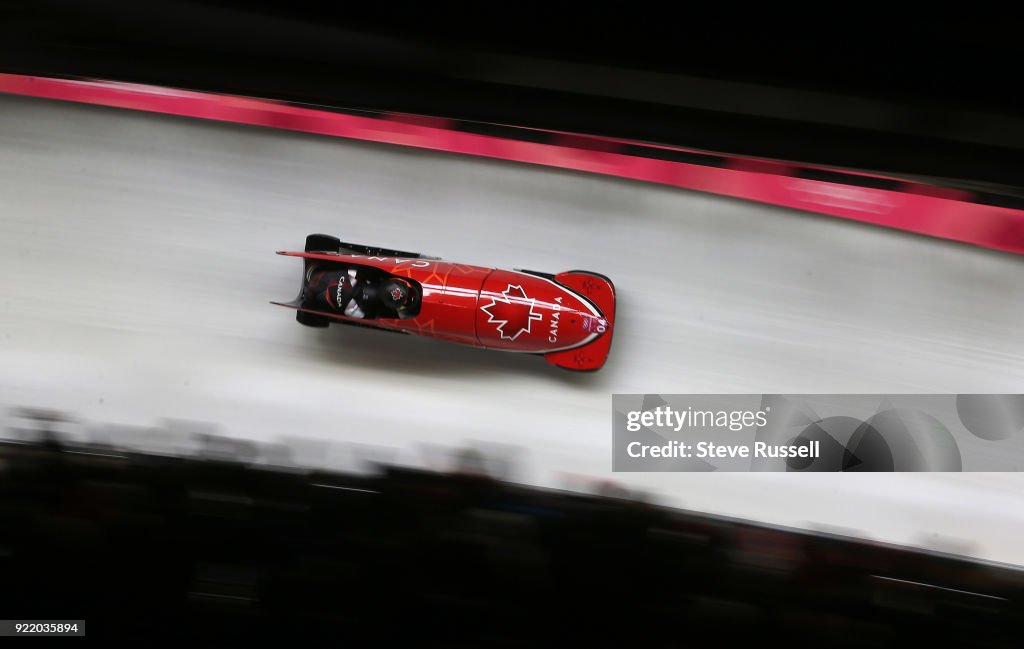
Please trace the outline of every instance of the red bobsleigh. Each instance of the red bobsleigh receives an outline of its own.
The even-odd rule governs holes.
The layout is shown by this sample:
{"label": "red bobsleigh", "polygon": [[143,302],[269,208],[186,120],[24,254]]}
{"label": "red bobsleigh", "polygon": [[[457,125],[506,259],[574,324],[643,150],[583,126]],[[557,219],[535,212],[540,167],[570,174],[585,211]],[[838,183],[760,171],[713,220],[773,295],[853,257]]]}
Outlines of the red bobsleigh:
{"label": "red bobsleigh", "polygon": [[454,263],[424,255],[342,242],[334,237],[317,234],[307,236],[305,251],[282,251],[277,253],[304,259],[302,286],[298,297],[290,303],[272,302],[296,310],[299,323],[320,328],[339,323],[419,335],[489,349],[543,355],[551,364],[572,370],[591,371],[601,368],[607,359],[612,339],[615,313],[615,293],[613,283],[601,274],[585,271],[568,271],[556,275],[522,270],[508,270]]}

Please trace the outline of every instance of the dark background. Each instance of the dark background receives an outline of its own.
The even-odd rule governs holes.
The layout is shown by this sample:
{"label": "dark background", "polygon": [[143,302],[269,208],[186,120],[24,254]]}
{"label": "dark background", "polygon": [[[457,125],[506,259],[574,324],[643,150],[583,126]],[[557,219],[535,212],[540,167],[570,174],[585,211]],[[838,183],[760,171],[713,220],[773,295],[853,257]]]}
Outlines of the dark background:
{"label": "dark background", "polygon": [[536,489],[497,480],[478,469],[487,462],[466,452],[457,471],[442,473],[383,467],[372,477],[248,465],[263,454],[250,443],[208,436],[198,438],[200,453],[189,456],[148,455],[98,444],[67,443],[49,434],[36,442],[0,443],[0,610],[7,619],[83,619],[92,641],[193,644],[301,641],[312,646],[566,647],[571,646],[702,647],[784,645],[794,647],[1017,647],[1024,602],[1024,576],[1019,569],[839,536],[779,528],[657,506],[621,488],[588,495]]}
{"label": "dark background", "polygon": [[396,111],[623,137],[713,151],[888,173],[964,188],[1017,195],[1024,172],[1024,121],[1018,71],[1022,50],[1016,22],[1001,12],[986,13],[972,5],[942,13],[931,9],[905,16],[860,5],[834,5],[787,10],[774,5],[668,8],[646,3],[580,5],[572,10],[552,3],[500,2],[461,6],[433,3],[210,2],[41,0],[33,2],[0,1],[0,69],[9,72],[112,79],[275,98],[336,107]]}

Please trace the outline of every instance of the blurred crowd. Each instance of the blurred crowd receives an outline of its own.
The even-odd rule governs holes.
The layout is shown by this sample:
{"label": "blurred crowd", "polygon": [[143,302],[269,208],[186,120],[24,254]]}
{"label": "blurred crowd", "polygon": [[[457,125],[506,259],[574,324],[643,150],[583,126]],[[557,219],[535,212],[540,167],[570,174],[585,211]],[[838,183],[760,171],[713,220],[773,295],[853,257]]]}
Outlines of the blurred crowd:
{"label": "blurred crowd", "polygon": [[1015,568],[817,533],[777,528],[659,507],[619,492],[596,495],[535,489],[492,477],[470,454],[451,472],[385,467],[372,476],[257,465],[215,454],[182,455],[142,453],[99,443],[61,439],[40,416],[38,436],[9,436],[0,447],[0,618],[85,619],[89,637],[189,641],[303,640],[355,646],[413,644],[459,647],[632,643],[644,647],[699,647],[755,641],[859,647],[927,644],[988,647],[1017,646],[1024,607],[1024,574]]}

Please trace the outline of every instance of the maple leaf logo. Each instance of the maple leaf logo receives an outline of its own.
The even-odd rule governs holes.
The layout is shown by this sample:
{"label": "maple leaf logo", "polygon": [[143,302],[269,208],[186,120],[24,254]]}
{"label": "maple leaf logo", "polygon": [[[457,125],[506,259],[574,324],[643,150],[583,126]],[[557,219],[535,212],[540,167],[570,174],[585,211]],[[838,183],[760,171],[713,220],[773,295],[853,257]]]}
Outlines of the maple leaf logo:
{"label": "maple leaf logo", "polygon": [[491,296],[489,304],[480,308],[488,315],[488,323],[495,324],[501,339],[514,341],[524,333],[530,333],[533,321],[542,319],[542,315],[534,310],[536,300],[527,296],[521,286],[509,284],[501,294]]}

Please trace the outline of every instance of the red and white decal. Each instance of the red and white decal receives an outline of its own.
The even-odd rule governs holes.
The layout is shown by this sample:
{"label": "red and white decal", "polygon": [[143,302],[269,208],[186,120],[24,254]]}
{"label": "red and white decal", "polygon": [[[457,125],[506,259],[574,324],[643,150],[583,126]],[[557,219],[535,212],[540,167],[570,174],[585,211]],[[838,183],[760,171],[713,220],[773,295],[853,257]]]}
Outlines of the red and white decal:
{"label": "red and white decal", "polygon": [[407,264],[412,267],[417,268],[427,268],[431,266],[431,262],[423,259],[414,259],[394,257],[373,256],[369,256],[361,254],[347,254],[346,256],[356,259],[362,258],[369,261],[384,262],[392,262],[397,266],[403,264]]}
{"label": "red and white decal", "polygon": [[[533,321],[541,320],[543,316],[535,310],[536,300],[526,295],[521,285],[515,285],[509,284],[501,294],[490,297],[490,304],[481,307],[482,311],[488,315],[488,323],[495,325],[501,339],[513,341],[524,333],[530,334]],[[528,306],[528,309],[522,308]]]}

